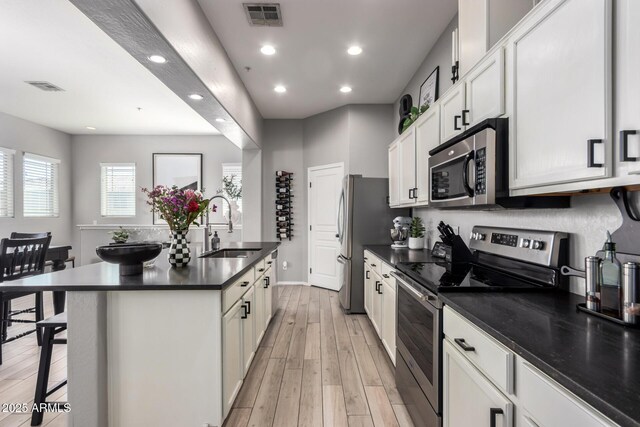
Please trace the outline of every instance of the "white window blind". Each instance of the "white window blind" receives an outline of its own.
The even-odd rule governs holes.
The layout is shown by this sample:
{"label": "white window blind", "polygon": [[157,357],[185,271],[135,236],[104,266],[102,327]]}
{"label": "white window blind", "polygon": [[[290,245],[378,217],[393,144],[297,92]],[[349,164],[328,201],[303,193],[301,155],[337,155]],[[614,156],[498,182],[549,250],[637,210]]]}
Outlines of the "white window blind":
{"label": "white window blind", "polygon": [[14,217],[14,178],[13,173],[14,157],[15,151],[10,149],[0,148],[0,217]]}
{"label": "white window blind", "polygon": [[136,169],[135,164],[129,163],[118,163],[111,164],[101,163],[101,215],[118,217],[131,216],[136,216]]}
{"label": "white window blind", "polygon": [[[241,186],[242,182],[242,165],[239,163],[223,163],[222,165],[224,177],[231,177],[233,174],[233,180],[232,182],[238,186]],[[223,213],[228,219],[228,212],[229,208],[227,204],[223,203]],[[237,201],[239,211],[242,212],[242,198],[239,198]],[[225,193],[224,195],[228,197],[229,195]]]}
{"label": "white window blind", "polygon": [[23,185],[24,189],[23,208],[25,217],[59,217],[59,168],[60,160],[28,153],[25,153],[23,163]]}

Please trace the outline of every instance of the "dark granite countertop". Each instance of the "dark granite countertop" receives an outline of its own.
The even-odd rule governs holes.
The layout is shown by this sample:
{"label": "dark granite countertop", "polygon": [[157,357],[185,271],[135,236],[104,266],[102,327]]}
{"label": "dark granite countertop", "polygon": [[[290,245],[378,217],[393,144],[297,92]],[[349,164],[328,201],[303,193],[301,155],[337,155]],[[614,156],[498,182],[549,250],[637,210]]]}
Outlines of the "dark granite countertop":
{"label": "dark granite countertop", "polygon": [[234,282],[259,261],[278,248],[279,242],[241,242],[224,244],[222,249],[237,248],[262,248],[247,258],[198,258],[204,253],[200,245],[191,246],[191,261],[187,266],[181,269],[172,268],[168,262],[166,249],[157,257],[153,267],[145,268],[142,275],[126,276],[119,276],[119,265],[102,262],[66,270],[48,273],[20,280],[0,284],[0,291],[115,291],[138,290],[220,290]]}
{"label": "dark granite countertop", "polygon": [[389,245],[365,245],[363,250],[368,250],[390,265],[395,267],[398,263],[405,262],[438,262],[442,261],[441,259],[432,257],[430,249],[416,250],[411,250],[407,248],[397,249],[398,248],[393,248]]}
{"label": "dark granite countertop", "polygon": [[451,293],[441,292],[439,295],[442,301],[582,399],[617,423],[624,426],[640,426],[640,330],[623,327],[576,310],[576,304],[585,300],[580,296],[564,292],[488,293]]}

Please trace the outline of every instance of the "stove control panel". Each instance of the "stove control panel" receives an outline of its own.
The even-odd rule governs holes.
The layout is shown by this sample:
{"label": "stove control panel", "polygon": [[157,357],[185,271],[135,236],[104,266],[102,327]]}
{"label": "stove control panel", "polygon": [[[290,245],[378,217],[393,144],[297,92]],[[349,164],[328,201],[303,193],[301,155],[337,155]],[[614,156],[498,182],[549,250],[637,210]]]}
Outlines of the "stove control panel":
{"label": "stove control panel", "polygon": [[469,249],[508,257],[551,267],[559,267],[558,263],[561,243],[565,242],[568,237],[566,233],[540,230],[512,229],[496,227],[475,226],[470,236]]}

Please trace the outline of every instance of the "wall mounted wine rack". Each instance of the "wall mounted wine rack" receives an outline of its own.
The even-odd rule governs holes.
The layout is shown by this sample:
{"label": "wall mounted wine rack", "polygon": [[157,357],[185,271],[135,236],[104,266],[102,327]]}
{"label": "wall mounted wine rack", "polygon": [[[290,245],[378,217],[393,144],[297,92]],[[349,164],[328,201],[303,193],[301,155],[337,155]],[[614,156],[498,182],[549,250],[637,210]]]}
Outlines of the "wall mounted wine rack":
{"label": "wall mounted wine rack", "polygon": [[293,205],[292,207],[293,199],[292,188],[293,174],[292,172],[282,171],[276,171],[275,185],[276,191],[276,198],[275,202],[276,206],[276,235],[279,241],[286,240],[286,239],[291,240],[293,236],[293,226],[292,217]]}

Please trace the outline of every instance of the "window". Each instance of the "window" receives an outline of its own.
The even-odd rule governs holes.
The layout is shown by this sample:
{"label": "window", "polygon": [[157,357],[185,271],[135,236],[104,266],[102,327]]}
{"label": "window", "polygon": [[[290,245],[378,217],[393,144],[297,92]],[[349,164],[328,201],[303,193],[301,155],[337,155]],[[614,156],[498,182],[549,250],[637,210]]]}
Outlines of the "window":
{"label": "window", "polygon": [[24,193],[23,208],[25,217],[59,217],[59,168],[60,160],[28,153],[25,153],[23,163],[23,181]]}
{"label": "window", "polygon": [[135,164],[129,163],[115,163],[111,164],[101,163],[101,216],[118,217],[135,216],[136,212],[136,185],[135,177],[136,171]]}
{"label": "window", "polygon": [[[235,186],[236,190],[240,190],[242,187],[242,165],[239,163],[223,163],[222,166],[223,177],[229,178],[233,177],[232,182]],[[228,214],[229,208],[226,203],[222,203],[223,207],[223,215],[228,218]],[[237,200],[238,208],[239,211],[242,212],[242,199],[240,196]],[[230,196],[227,192],[223,184],[224,195],[232,200]]]}
{"label": "window", "polygon": [[0,216],[5,218],[14,216],[14,201],[13,188],[14,184],[13,179],[14,150],[4,148],[0,148]]}

